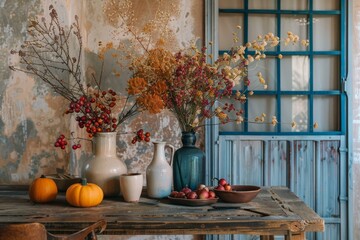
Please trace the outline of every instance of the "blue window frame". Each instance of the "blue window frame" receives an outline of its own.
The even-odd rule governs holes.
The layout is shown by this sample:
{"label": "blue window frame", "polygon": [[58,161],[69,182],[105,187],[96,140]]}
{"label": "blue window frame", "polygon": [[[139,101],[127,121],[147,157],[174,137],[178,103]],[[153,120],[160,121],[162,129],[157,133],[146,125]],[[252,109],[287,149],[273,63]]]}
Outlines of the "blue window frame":
{"label": "blue window frame", "polygon": [[[346,59],[346,0],[328,1],[333,2],[329,8],[328,3],[323,5],[315,4],[313,0],[295,1],[291,2],[304,2],[296,7],[300,9],[289,9],[289,0],[270,0],[266,1],[260,0],[219,0],[218,16],[220,23],[222,18],[237,18],[242,24],[242,39],[244,43],[254,39],[249,37],[254,26],[253,20],[263,18],[260,22],[269,20],[274,22],[274,33],[279,36],[284,36],[286,30],[283,26],[291,19],[298,20],[298,24],[302,25],[309,42],[309,48],[298,50],[288,49],[281,46],[266,52],[267,56],[275,57],[282,53],[284,59],[276,59],[270,64],[274,77],[272,87],[268,90],[253,90],[254,93],[243,106],[245,119],[251,120],[256,113],[252,113],[252,109],[258,107],[264,102],[271,103],[269,114],[275,115],[280,123],[275,127],[259,127],[248,121],[244,122],[243,126],[226,128],[220,126],[219,135],[319,135],[344,135],[346,130],[346,91],[345,87],[347,70]],[[288,88],[284,74],[289,64],[297,64],[292,60],[285,59],[298,58],[306,62],[308,78],[305,88]],[[297,102],[302,102],[298,116],[287,116],[289,107],[296,108]],[[289,126],[296,117],[300,118],[301,128],[294,129]],[[220,49],[220,45],[217,50],[218,54],[222,54],[230,49]],[[333,46],[327,47],[329,39],[335,42]],[[332,72],[324,75],[329,79],[322,79],[319,75],[323,76],[326,71]],[[333,28],[329,34],[325,32],[332,26]],[[264,4],[265,8],[256,8],[256,1],[258,7]],[[217,37],[220,43],[222,37],[219,33]],[[221,30],[222,26],[219,22],[217,27]],[[320,128],[314,128],[315,121]],[[332,37],[339,38],[334,40],[325,37]]]}

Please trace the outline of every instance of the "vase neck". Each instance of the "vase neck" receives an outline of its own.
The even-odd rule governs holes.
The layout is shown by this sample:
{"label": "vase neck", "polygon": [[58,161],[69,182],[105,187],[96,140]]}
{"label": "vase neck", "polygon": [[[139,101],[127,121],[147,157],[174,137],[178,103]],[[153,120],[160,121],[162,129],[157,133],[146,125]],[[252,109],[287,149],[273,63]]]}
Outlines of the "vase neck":
{"label": "vase neck", "polygon": [[165,148],[166,142],[153,142],[154,146],[154,151],[153,162],[157,162],[162,161],[165,159]]}
{"label": "vase neck", "polygon": [[105,133],[97,133],[95,137],[94,138],[93,150],[95,155],[100,155],[115,156],[116,154],[116,132],[109,132]]}
{"label": "vase neck", "polygon": [[182,136],[181,140],[183,144],[183,146],[195,146],[196,141],[196,137],[195,132],[182,132]]}

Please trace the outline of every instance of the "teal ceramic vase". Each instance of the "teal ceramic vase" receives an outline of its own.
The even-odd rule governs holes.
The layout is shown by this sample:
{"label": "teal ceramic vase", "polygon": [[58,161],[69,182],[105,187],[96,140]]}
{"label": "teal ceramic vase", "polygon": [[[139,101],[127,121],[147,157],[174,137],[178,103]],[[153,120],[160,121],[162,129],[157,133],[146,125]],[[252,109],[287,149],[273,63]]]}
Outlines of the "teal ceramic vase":
{"label": "teal ceramic vase", "polygon": [[196,141],[196,137],[195,132],[183,132],[181,140],[183,145],[182,147],[175,151],[174,155],[173,164],[173,172],[174,190],[179,191],[184,187],[188,187],[192,189],[197,189],[198,185],[205,183],[205,153],[195,146]]}

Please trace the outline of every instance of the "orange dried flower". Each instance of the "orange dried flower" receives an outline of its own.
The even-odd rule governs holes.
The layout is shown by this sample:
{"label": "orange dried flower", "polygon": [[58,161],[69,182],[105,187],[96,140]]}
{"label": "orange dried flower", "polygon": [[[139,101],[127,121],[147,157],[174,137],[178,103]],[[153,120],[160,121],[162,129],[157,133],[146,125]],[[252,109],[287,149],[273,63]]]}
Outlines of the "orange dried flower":
{"label": "orange dried flower", "polygon": [[137,77],[129,79],[128,84],[128,94],[133,95],[139,94],[139,93],[143,92],[146,88],[147,83],[145,79],[144,78]]}
{"label": "orange dried flower", "polygon": [[156,94],[160,95],[166,92],[167,90],[167,86],[164,80],[160,80],[154,84],[151,88],[151,92],[155,93]]}
{"label": "orange dried flower", "polygon": [[162,99],[159,95],[155,94],[152,94],[146,93],[142,95],[137,99],[137,102],[140,106],[149,111],[149,113],[153,114],[160,113],[164,108],[164,103]]}

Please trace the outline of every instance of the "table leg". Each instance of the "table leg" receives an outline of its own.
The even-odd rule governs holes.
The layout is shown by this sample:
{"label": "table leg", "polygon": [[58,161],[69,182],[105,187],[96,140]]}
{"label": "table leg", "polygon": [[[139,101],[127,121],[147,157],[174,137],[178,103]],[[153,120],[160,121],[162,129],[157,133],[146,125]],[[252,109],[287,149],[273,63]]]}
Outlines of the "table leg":
{"label": "table leg", "polygon": [[260,238],[260,240],[274,240],[274,236],[272,235],[261,235]]}
{"label": "table leg", "polygon": [[298,233],[293,233],[289,232],[285,237],[285,240],[303,240],[307,239],[305,238],[305,234],[304,232]]}

